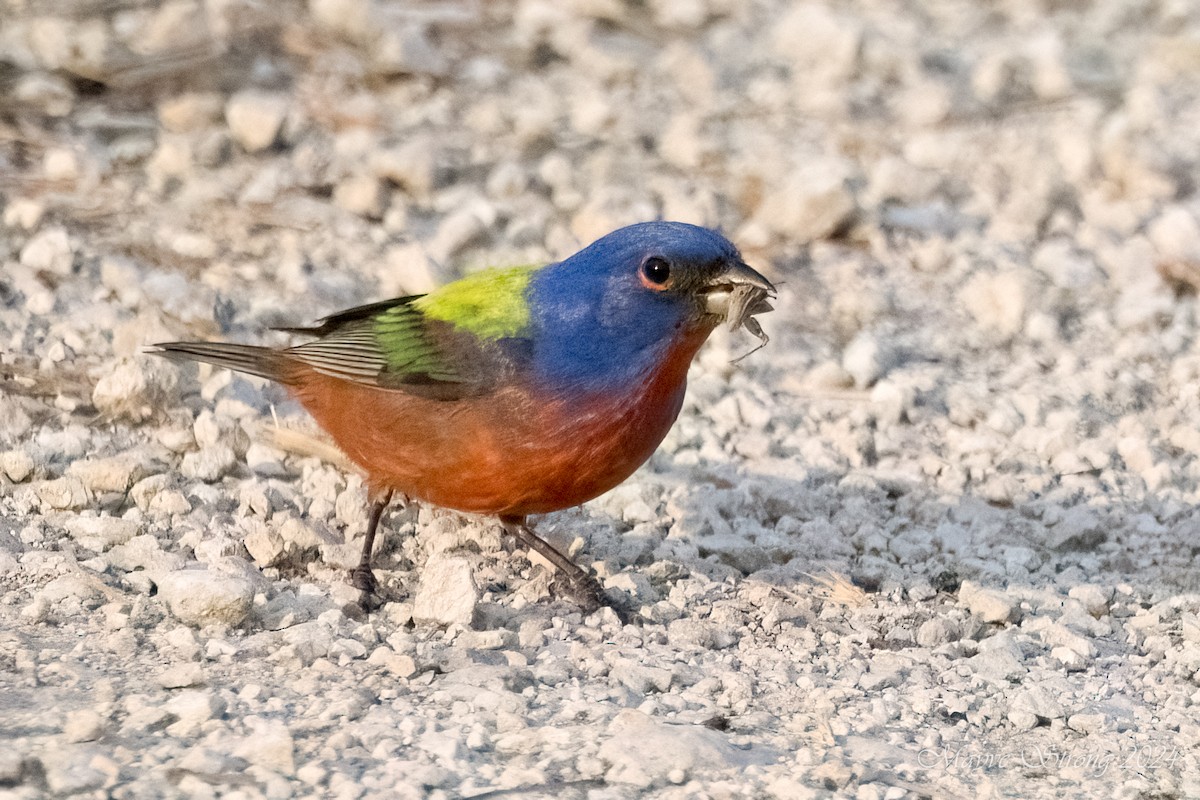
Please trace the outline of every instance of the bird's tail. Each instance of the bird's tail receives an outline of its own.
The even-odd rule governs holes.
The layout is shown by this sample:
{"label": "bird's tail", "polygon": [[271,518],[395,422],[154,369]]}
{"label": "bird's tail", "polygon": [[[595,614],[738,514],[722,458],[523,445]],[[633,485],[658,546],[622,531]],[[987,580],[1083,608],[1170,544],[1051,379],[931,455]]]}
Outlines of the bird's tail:
{"label": "bird's tail", "polygon": [[286,384],[294,383],[296,376],[296,363],[281,351],[265,347],[217,342],[168,342],[151,345],[146,352],[173,360],[182,361],[190,360],[204,362]]}

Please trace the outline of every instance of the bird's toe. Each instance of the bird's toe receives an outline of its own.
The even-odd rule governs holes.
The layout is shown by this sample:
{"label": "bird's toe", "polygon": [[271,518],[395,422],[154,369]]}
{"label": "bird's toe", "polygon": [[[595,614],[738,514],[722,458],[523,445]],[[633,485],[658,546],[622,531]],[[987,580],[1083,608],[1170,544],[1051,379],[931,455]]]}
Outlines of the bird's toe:
{"label": "bird's toe", "polygon": [[378,582],[372,570],[366,566],[360,565],[351,571],[351,584],[356,588],[365,593],[376,594],[378,590]]}

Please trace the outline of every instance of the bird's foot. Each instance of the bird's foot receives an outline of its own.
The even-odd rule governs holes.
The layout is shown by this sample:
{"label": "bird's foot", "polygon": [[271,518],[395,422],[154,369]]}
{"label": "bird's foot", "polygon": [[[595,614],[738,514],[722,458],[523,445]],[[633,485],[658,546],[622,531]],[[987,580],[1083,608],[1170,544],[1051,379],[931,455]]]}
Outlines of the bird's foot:
{"label": "bird's foot", "polygon": [[366,613],[375,610],[381,605],[378,590],[378,582],[371,568],[366,565],[361,564],[350,572],[350,584],[360,591],[359,607]]}
{"label": "bird's foot", "polygon": [[371,568],[371,563],[374,541],[381,518],[393,494],[392,490],[388,489],[376,495],[372,493],[368,524],[363,546],[362,553],[358,566],[350,572],[351,584],[360,591],[359,607],[367,614],[383,605],[378,592],[379,587],[378,582]]}
{"label": "bird's foot", "polygon": [[361,564],[350,572],[351,584],[356,588],[366,593],[375,594],[378,589],[378,582],[371,568]]}
{"label": "bird's foot", "polygon": [[635,612],[622,603],[616,601],[606,593],[597,578],[583,568],[576,565],[577,572],[573,574],[563,574],[562,577],[565,593],[578,603],[584,614],[590,614],[604,607],[610,608],[622,625],[630,624],[637,616]]}
{"label": "bird's foot", "polygon": [[630,611],[607,596],[598,580],[587,570],[581,567],[540,537],[519,517],[501,517],[501,523],[505,530],[528,549],[538,553],[553,565],[559,576],[558,581],[568,595],[578,603],[584,613],[589,614],[603,607],[610,607],[623,625],[629,623],[633,619]]}

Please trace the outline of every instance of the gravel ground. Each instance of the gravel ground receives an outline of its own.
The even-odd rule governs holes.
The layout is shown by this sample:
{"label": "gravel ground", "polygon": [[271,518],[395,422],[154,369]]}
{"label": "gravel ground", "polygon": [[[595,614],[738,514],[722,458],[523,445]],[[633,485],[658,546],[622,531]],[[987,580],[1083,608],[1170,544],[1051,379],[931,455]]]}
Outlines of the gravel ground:
{"label": "gravel ground", "polygon": [[[0,3],[0,797],[772,797],[1200,797],[1200,538],[1200,353],[1196,290],[1200,282],[1200,9],[1190,0],[827,1],[617,0],[373,3],[369,0]],[[536,523],[642,610],[643,624],[622,626],[608,610],[584,618],[492,524],[426,507],[395,509],[387,519],[378,572],[393,601],[365,618],[345,580],[365,527],[360,479],[309,434],[303,414],[276,386],[139,354],[153,340],[214,337],[283,343],[267,326],[305,323],[348,305],[425,289],[479,266],[559,258],[621,224],[660,216],[722,227],[781,288],[767,348],[733,365],[754,339],[720,331],[697,360],[682,418],[650,464],[608,496]]]}

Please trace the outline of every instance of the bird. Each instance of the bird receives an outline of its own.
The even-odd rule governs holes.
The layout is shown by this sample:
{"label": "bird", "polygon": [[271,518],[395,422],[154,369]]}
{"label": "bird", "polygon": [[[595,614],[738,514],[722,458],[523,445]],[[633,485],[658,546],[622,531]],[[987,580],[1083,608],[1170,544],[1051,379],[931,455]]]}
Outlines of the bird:
{"label": "bird", "polygon": [[754,316],[773,310],[774,284],[745,263],[734,244],[716,230],[680,222],[650,221],[619,228],[560,261],[539,266],[498,267],[476,271],[423,295],[410,295],[359,306],[320,319],[314,326],[277,329],[310,339],[283,349],[222,342],[175,341],[153,344],[148,351],[171,359],[200,361],[282,383],[366,477],[368,524],[360,561],[349,577],[366,604],[379,588],[371,566],[374,541],[380,521],[394,494],[460,512],[495,517],[506,532],[547,559],[561,574],[567,591],[588,611],[610,604],[595,577],[532,531],[527,518],[579,505],[621,484],[657,450],[682,409],[689,366],[700,347],[720,324],[745,328],[765,345],[768,339]]}

